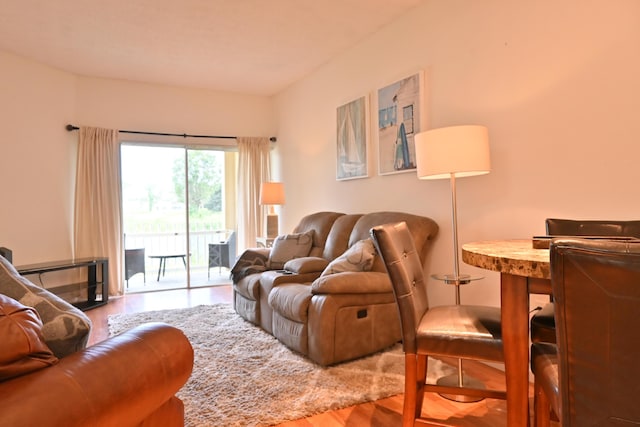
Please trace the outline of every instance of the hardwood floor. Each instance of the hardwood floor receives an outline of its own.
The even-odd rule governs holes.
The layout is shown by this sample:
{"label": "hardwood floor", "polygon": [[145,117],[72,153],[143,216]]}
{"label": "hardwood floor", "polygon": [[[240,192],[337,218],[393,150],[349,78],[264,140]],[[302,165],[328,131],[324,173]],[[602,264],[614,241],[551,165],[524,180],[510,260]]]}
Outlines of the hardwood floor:
{"label": "hardwood floor", "polygon": [[[108,304],[86,312],[94,324],[89,341],[90,345],[108,338],[107,316],[111,314],[189,307],[202,304],[211,304],[223,302],[230,303],[232,296],[231,287],[227,285],[204,288],[195,288],[191,290],[177,290],[130,294],[110,299]],[[365,426],[378,427],[401,426],[403,395],[397,395],[389,398],[329,412],[294,421],[282,423],[279,427],[358,427]],[[475,403],[459,403],[450,401],[432,393],[426,393],[424,414],[432,418],[435,425],[441,425],[465,427],[499,427],[506,426],[506,405],[504,401],[488,399]],[[472,376],[482,381],[489,387],[504,388],[504,377],[501,371],[483,364],[472,362],[465,362],[465,370]]]}

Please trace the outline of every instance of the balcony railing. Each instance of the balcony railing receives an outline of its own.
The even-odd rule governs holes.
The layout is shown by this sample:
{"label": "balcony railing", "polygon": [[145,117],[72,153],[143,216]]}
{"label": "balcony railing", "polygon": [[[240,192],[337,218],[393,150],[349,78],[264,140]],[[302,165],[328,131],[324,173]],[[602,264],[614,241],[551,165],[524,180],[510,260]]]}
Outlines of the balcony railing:
{"label": "balcony railing", "polygon": [[[186,236],[185,232],[164,231],[162,232],[151,232],[129,233],[125,234],[125,249],[129,249],[144,248],[147,257],[145,264],[147,271],[152,271],[158,267],[149,256],[154,255],[187,254]],[[192,269],[199,268],[207,268],[208,264],[208,243],[218,243],[225,240],[231,232],[231,230],[208,230],[206,231],[194,231],[190,232],[189,250],[190,254],[190,265]],[[167,266],[167,269],[181,267],[177,264],[174,266]]]}

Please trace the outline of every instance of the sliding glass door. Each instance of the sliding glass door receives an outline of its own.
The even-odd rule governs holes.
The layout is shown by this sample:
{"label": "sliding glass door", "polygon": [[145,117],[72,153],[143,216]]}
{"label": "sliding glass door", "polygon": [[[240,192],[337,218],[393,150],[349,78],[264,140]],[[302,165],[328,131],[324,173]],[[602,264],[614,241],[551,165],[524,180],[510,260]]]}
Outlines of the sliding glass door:
{"label": "sliding glass door", "polygon": [[223,258],[227,249],[223,247],[235,227],[235,169],[236,153],[209,149],[168,146],[123,144],[121,149],[122,167],[123,220],[125,255],[125,290],[130,292],[139,291],[214,285],[228,282],[229,267]]}

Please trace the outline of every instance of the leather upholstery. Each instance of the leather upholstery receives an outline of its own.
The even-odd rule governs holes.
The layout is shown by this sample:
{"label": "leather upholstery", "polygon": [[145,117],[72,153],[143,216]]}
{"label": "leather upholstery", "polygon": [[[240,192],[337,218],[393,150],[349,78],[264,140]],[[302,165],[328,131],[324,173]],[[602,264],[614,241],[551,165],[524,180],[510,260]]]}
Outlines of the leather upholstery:
{"label": "leather upholstery", "polygon": [[617,220],[578,220],[566,219],[548,218],[546,221],[546,227],[547,235],[552,236],[621,236],[640,237],[640,220],[634,220],[623,221]]}
{"label": "leather upholstery", "polygon": [[[537,389],[548,391],[553,389],[548,385],[557,382],[560,399],[559,417],[562,426],[608,425],[640,425],[640,407],[638,403],[640,368],[635,356],[640,352],[640,342],[638,338],[640,302],[640,242],[618,242],[612,241],[562,238],[553,241],[550,248],[551,278],[555,302],[557,338],[557,375],[550,369],[538,369],[542,364],[536,359],[543,344],[533,343],[533,367]],[[535,413],[540,425],[545,425],[549,415],[548,407]]]}
{"label": "leather upholstery", "polygon": [[[390,281],[382,262],[376,257],[371,271],[343,272],[319,277],[329,262],[340,256],[358,241],[369,238],[369,228],[390,221],[406,221],[409,225],[416,246],[420,248],[420,259],[423,263],[430,248],[431,239],[436,235],[438,227],[430,218],[398,212],[378,212],[366,214],[345,214],[330,212],[320,212],[304,217],[294,231],[301,232],[311,229],[315,231],[314,246],[309,257],[295,259],[285,264],[285,268],[295,273],[287,275],[277,271],[266,271],[246,277],[234,284],[234,297],[237,312],[244,318],[255,323],[274,335],[287,346],[305,355],[318,364],[329,365],[356,358],[382,350],[400,340],[400,326]],[[246,284],[249,280],[257,282],[258,294],[249,294]]]}
{"label": "leather upholstery", "polygon": [[[531,366],[532,372],[536,372],[538,376],[538,380],[534,382],[534,417],[536,426],[542,425],[549,427],[550,411],[558,417],[561,417],[561,408],[559,388],[558,365],[557,345],[546,342],[539,342],[532,345],[531,352]],[[542,418],[538,415],[542,413],[546,414]],[[542,376],[546,379],[543,381],[539,380]]]}
{"label": "leather upholstery", "polygon": [[[400,314],[403,346],[405,354],[405,401],[403,413],[403,426],[413,426],[416,418],[420,416],[425,388],[427,362],[429,356],[449,356],[457,358],[503,361],[503,350],[500,317],[500,309],[496,307],[468,306],[463,305],[430,307],[427,295],[427,285],[419,253],[415,246],[413,237],[405,222],[377,225],[371,229],[371,234],[380,254],[392,283],[397,309]],[[457,394],[483,395],[485,391],[493,397],[505,398],[505,392],[463,389],[457,389]],[[440,386],[430,385],[429,390],[435,390]]]}
{"label": "leather upholstery", "polygon": [[174,395],[185,383],[190,376],[193,364],[193,350],[188,340],[179,329],[160,323],[150,323],[136,328],[60,359],[58,364],[0,383],[0,425],[16,427],[49,426],[81,427],[88,426],[184,426],[184,411],[182,402]]}
{"label": "leather upholstery", "polygon": [[539,310],[535,312],[531,319],[531,326],[530,330],[532,342],[541,342],[556,343],[555,315],[554,302],[550,302],[546,304]]}
{"label": "leather upholstery", "polygon": [[[260,280],[265,272],[247,275],[239,280],[233,279],[233,301],[236,312],[246,320],[259,326],[269,333],[273,333],[273,314],[268,302],[269,293],[276,282],[282,283],[295,281],[292,275],[286,276],[280,273],[271,273],[271,275],[284,276],[280,279]],[[322,257],[327,238],[335,221],[344,214],[335,212],[319,212],[304,216],[294,230],[294,233],[301,233],[313,230],[313,242],[309,257],[302,259],[297,259],[298,263],[304,262],[301,260]],[[310,281],[319,276],[322,270],[309,273],[308,280]],[[241,262],[246,254],[242,253],[237,262]],[[264,254],[268,259],[269,251],[264,249]],[[257,251],[255,249],[251,249],[247,252]],[[305,268],[304,265],[298,268]]]}
{"label": "leather upholstery", "polygon": [[35,309],[23,305],[0,293],[0,335],[2,342],[0,349],[0,381],[2,381],[48,367],[58,362],[57,358],[46,344],[42,332],[42,323]]}
{"label": "leather upholstery", "polygon": [[401,320],[404,351],[408,353],[423,353],[427,354],[499,361],[503,361],[500,315],[500,309],[496,307],[470,306],[466,305],[429,307],[426,282],[420,260],[411,235],[405,223],[397,223],[374,227],[371,231],[392,282]]}
{"label": "leather upholstery", "polygon": [[[623,237],[635,237],[640,238],[640,221],[636,220],[623,221],[615,220],[580,220],[549,218],[545,220],[546,231],[548,236],[600,236]],[[550,302],[532,316],[531,321],[531,338],[532,342],[545,342],[556,343],[554,311],[554,303]]]}

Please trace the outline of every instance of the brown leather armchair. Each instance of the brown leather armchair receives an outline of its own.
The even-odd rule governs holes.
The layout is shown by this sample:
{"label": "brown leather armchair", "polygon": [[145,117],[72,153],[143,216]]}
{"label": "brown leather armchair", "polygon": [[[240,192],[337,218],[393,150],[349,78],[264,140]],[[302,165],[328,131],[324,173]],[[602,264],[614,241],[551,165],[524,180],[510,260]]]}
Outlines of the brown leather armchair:
{"label": "brown leather armchair", "polygon": [[550,247],[551,279],[555,303],[557,345],[541,342],[533,342],[531,364],[534,375],[535,426],[550,426],[550,407],[564,427],[640,425],[640,406],[637,401],[640,390],[640,366],[635,358],[640,351],[638,335],[640,321],[640,242],[628,242],[563,238],[552,242]]}
{"label": "brown leather armchair", "polygon": [[[56,362],[53,357],[52,365],[15,377],[0,382],[0,426],[22,427],[149,426],[184,426],[184,410],[182,401],[174,395],[185,383],[190,376],[193,364],[193,350],[188,340],[180,330],[165,324],[151,323],[138,327],[65,357]],[[0,326],[2,333],[7,331]],[[7,355],[3,348],[2,355]]]}

